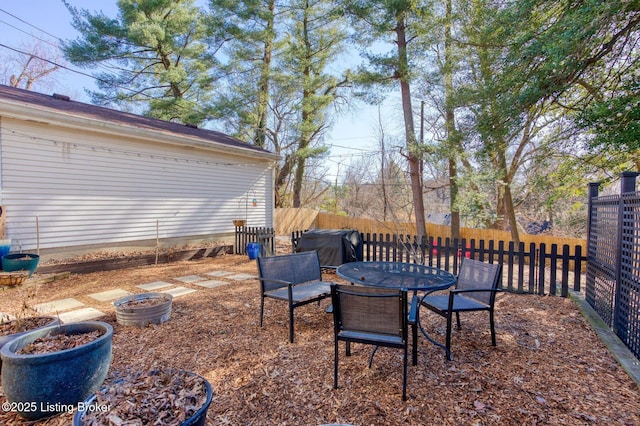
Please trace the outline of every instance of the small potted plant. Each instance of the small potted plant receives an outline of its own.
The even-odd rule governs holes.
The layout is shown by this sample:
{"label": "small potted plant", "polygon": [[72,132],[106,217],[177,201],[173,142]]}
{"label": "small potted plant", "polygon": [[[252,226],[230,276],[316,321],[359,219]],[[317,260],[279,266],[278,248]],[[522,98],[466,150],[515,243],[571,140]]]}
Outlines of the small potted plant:
{"label": "small potted plant", "polygon": [[81,402],[98,389],[106,378],[112,357],[112,341],[113,327],[108,323],[93,321],[87,321],[46,327],[30,331],[6,343],[0,350],[0,357],[2,361],[2,388],[9,404],[16,407],[19,415],[28,420],[36,420],[75,408]]}
{"label": "small potted plant", "polygon": [[130,373],[125,376],[116,378],[84,402],[74,416],[73,426],[92,425],[112,425],[111,419],[117,419],[124,424],[161,424],[165,426],[205,426],[206,414],[212,400],[213,392],[210,383],[200,375],[184,370],[165,369],[138,373]]}

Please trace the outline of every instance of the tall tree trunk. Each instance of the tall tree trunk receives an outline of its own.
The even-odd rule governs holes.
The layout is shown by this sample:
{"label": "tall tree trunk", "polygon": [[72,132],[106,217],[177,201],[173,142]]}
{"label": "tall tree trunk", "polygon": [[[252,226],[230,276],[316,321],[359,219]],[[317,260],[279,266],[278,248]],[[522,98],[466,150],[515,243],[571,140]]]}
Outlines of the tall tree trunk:
{"label": "tall tree trunk", "polygon": [[518,226],[516,219],[515,211],[512,197],[510,183],[507,183],[504,188],[505,211],[505,215],[508,219],[510,224],[511,234],[512,240],[516,246],[520,243],[519,233]]}
{"label": "tall tree trunk", "polygon": [[302,185],[304,178],[305,165],[306,159],[299,157],[296,162],[296,166],[294,178],[293,193],[293,197],[292,204],[295,209],[301,207],[301,197]]}
{"label": "tall tree trunk", "polygon": [[290,174],[295,164],[295,158],[288,154],[287,154],[280,169],[277,173],[275,181],[275,203],[276,208],[280,208],[285,206],[286,179]]}
{"label": "tall tree trunk", "polygon": [[[305,7],[303,15],[303,29],[305,65],[303,71],[302,111],[301,115],[300,140],[297,153],[305,152],[311,141],[311,133],[308,129],[310,128],[309,121],[312,120],[309,108],[310,99],[312,94],[310,90],[311,68],[311,44],[309,40],[308,19],[308,15],[309,1],[305,1]],[[296,166],[293,189],[293,207],[297,208],[301,207],[301,194],[304,176],[306,160],[306,156],[297,155]]]}
{"label": "tall tree trunk", "polygon": [[[515,209],[513,202],[511,190],[511,177],[508,173],[509,169],[507,165],[507,161],[505,155],[506,148],[496,150],[497,158],[497,166],[498,170],[502,171],[500,178],[499,184],[501,187],[498,192],[502,192],[503,210],[497,210],[498,215],[503,214],[505,219],[509,223],[512,240],[516,246],[520,243],[518,225],[516,220]],[[499,146],[504,147],[504,143]]]}
{"label": "tall tree trunk", "polygon": [[[386,165],[386,153],[384,135],[384,131],[381,125],[380,127],[381,133],[380,143],[381,151],[381,163],[380,168],[381,184],[383,203],[383,221],[387,221],[389,201],[387,193],[387,182],[386,175],[387,173],[385,165]],[[379,112],[379,119],[380,117],[380,110]]]}
{"label": "tall tree trunk", "polygon": [[404,14],[397,15],[397,23],[396,30],[398,54],[398,76],[400,83],[405,132],[407,151],[408,149],[407,158],[408,162],[416,225],[416,232],[419,239],[427,236],[422,185],[422,171],[420,166],[422,156],[416,139],[411,98],[411,94],[409,81],[407,47],[405,19]]}
{"label": "tall tree trunk", "polygon": [[458,186],[456,181],[457,175],[458,138],[456,134],[454,106],[452,102],[453,88],[453,73],[452,42],[451,28],[452,26],[452,4],[451,0],[447,0],[446,5],[445,40],[445,55],[444,72],[445,94],[445,122],[447,133],[447,143],[450,196],[450,211],[451,217],[450,230],[452,239],[460,239],[460,214],[455,204],[458,193]]}
{"label": "tall tree trunk", "polygon": [[267,25],[267,36],[264,42],[264,48],[261,66],[261,72],[258,85],[257,116],[257,125],[254,137],[254,145],[260,147],[265,147],[266,143],[266,134],[268,110],[270,81],[271,75],[271,66],[274,36],[274,30],[275,0],[270,0],[268,5],[269,15],[269,19]]}

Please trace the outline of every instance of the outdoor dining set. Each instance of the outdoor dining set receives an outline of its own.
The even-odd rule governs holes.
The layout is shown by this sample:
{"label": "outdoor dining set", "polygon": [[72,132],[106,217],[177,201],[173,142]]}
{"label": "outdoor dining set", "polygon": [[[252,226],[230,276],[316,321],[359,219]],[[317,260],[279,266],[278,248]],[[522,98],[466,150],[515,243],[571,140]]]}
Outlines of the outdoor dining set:
{"label": "outdoor dining set", "polygon": [[[418,356],[417,347],[418,331],[433,344],[443,349],[448,359],[452,360],[451,349],[452,322],[455,314],[457,327],[461,326],[459,313],[473,311],[488,311],[492,345],[496,345],[494,318],[494,305],[496,292],[500,291],[501,264],[492,264],[468,258],[463,259],[457,276],[439,268],[415,263],[376,261],[353,261],[337,266],[336,275],[350,284],[342,284],[323,281],[321,261],[317,250],[267,257],[257,257],[257,262],[260,284],[260,327],[263,322],[265,298],[288,302],[289,324],[289,342],[294,343],[294,310],[298,307],[330,298],[334,322],[334,389],[338,387],[339,342],[345,342],[347,356],[351,356],[351,343],[374,345],[369,361],[370,368],[378,346],[403,350],[403,384],[402,399],[406,400],[407,371],[409,339],[412,345],[412,364],[416,366]],[[446,319],[446,339],[444,345],[431,337],[423,325],[420,312],[423,307]]]}

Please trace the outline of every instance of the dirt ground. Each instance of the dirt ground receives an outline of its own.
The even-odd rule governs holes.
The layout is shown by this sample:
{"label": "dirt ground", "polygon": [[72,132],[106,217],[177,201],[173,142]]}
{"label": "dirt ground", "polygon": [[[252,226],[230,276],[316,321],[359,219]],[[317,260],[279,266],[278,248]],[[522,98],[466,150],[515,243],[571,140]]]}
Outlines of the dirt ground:
{"label": "dirt ground", "polygon": [[[184,369],[203,375],[211,384],[215,393],[207,417],[207,425],[319,425],[325,423],[346,423],[357,425],[640,425],[640,392],[587,323],[573,301],[559,297],[507,294],[498,295],[496,316],[497,346],[492,348],[486,314],[469,314],[462,317],[463,328],[453,334],[453,361],[447,361],[442,350],[419,337],[418,366],[408,365],[408,401],[402,402],[402,351],[382,348],[377,352],[371,369],[367,367],[371,346],[354,345],[349,359],[340,350],[339,389],[333,390],[333,317],[325,312],[329,300],[296,309],[296,342],[289,344],[286,304],[267,299],[263,328],[257,324],[260,300],[257,280],[235,281],[223,278],[229,284],[209,289],[189,284],[179,285],[199,290],[174,299],[172,317],[167,323],[140,329],[117,324],[111,302],[97,302],[86,295],[117,288],[142,293],[136,285],[178,277],[220,271],[256,274],[256,264],[245,256],[227,255],[222,257],[113,271],[77,275],[36,286],[28,282],[19,287],[0,290],[0,312],[16,312],[26,298],[31,305],[63,298],[75,298],[108,314],[100,319],[114,326],[113,355],[109,378],[126,371],[162,368]],[[444,340],[444,320],[431,314],[423,314],[424,327],[437,339]],[[40,425],[69,425],[73,414],[67,413],[36,423]],[[28,424],[11,412],[0,412],[0,425]],[[337,280],[334,274],[326,274],[326,280]],[[6,400],[0,391],[0,404]]]}

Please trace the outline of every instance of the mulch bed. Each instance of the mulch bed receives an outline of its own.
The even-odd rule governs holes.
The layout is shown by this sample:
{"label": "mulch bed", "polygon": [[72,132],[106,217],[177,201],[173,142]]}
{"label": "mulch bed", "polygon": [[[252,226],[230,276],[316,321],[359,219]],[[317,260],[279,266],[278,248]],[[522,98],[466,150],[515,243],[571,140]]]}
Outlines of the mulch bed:
{"label": "mulch bed", "polygon": [[[402,351],[379,348],[371,369],[367,367],[371,346],[353,345],[349,359],[340,348],[339,389],[333,390],[333,317],[325,312],[329,300],[296,309],[296,343],[289,344],[286,303],[266,300],[264,326],[258,327],[259,297],[257,280],[249,280],[209,289],[183,284],[199,291],[174,299],[171,319],[163,324],[140,328],[117,325],[112,305],[87,298],[86,294],[117,288],[140,293],[134,285],[219,270],[256,274],[255,263],[244,256],[229,255],[221,257],[78,275],[44,284],[28,291],[29,283],[5,289],[0,298],[0,312],[19,308],[26,294],[31,294],[29,303],[36,304],[71,296],[109,314],[100,319],[113,325],[113,360],[107,381],[130,372],[158,369],[181,369],[201,374],[212,384],[214,395],[207,417],[207,425],[317,425],[325,423],[350,423],[356,425],[505,425],[574,425],[597,424],[640,425],[640,391],[622,369],[571,300],[553,296],[499,294],[496,309],[497,347],[491,346],[486,312],[462,315],[463,328],[453,333],[453,361],[447,361],[442,350],[419,337],[418,366],[408,366],[408,401],[402,402]],[[443,341],[445,325],[441,318],[425,313],[425,326],[432,336]],[[69,425],[72,414],[64,414],[36,423],[44,425]],[[27,424],[12,412],[0,412],[0,424]],[[336,280],[335,275],[327,274],[327,280]],[[6,400],[0,392],[0,404]]]}

